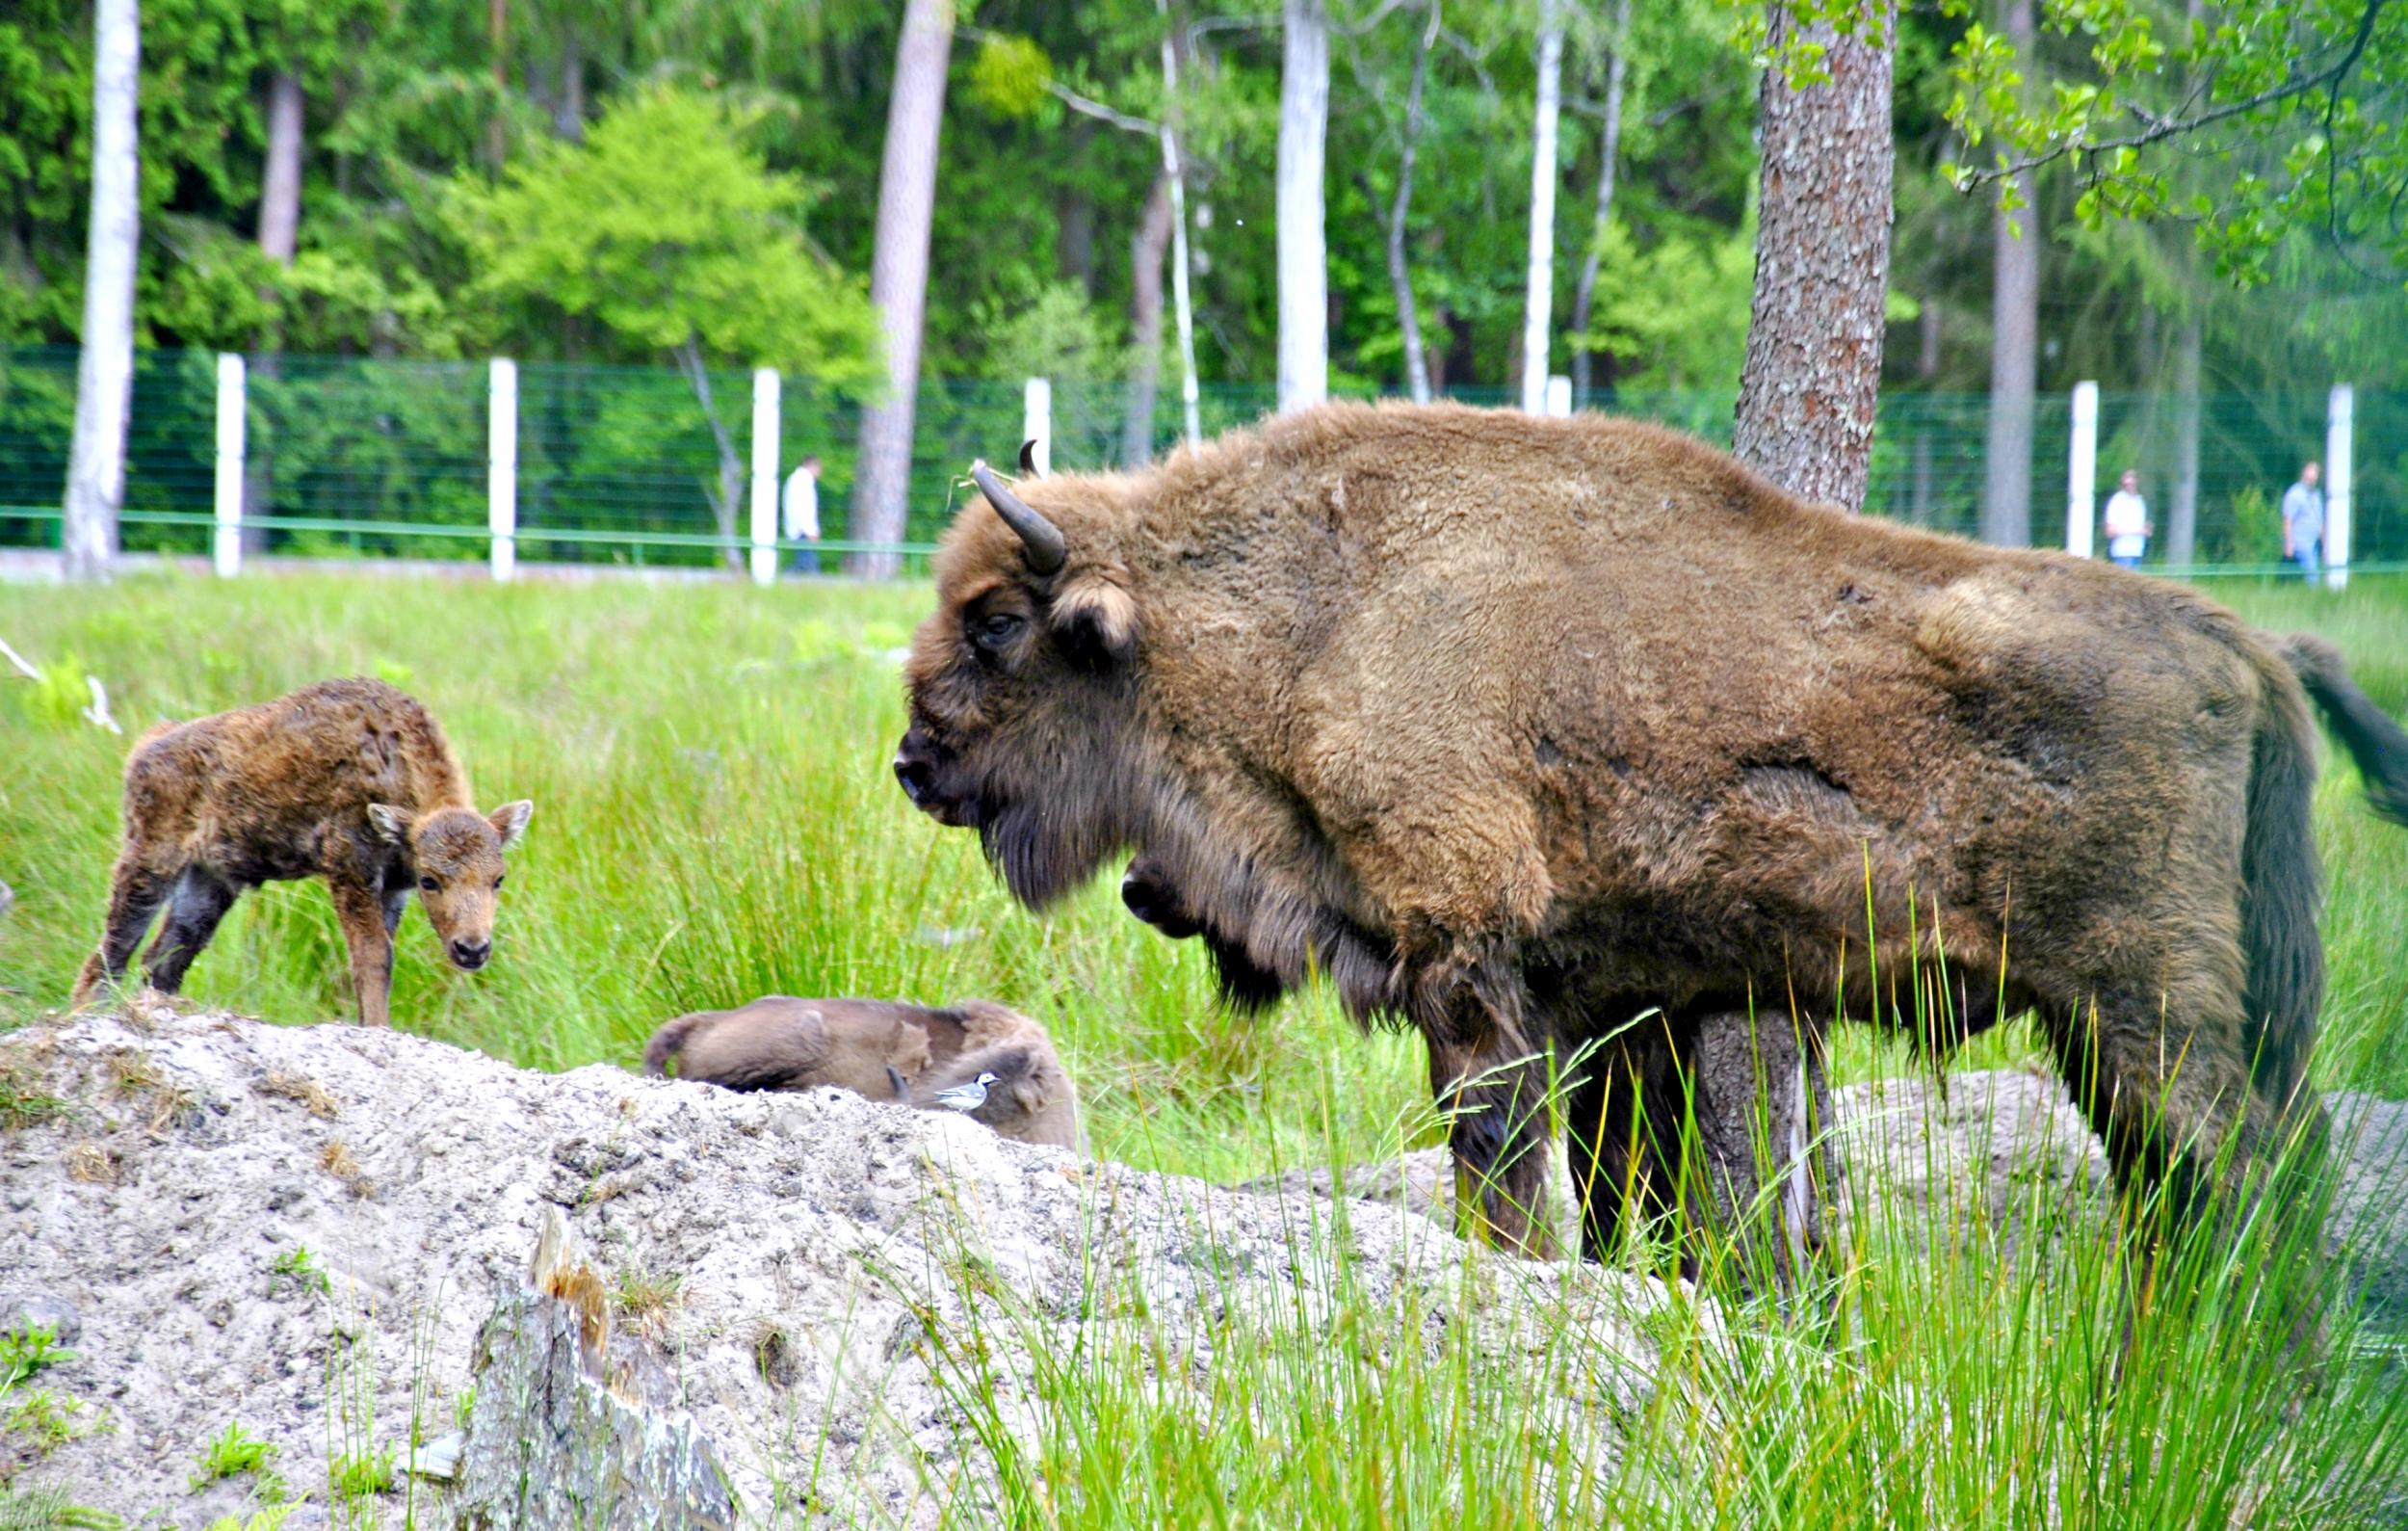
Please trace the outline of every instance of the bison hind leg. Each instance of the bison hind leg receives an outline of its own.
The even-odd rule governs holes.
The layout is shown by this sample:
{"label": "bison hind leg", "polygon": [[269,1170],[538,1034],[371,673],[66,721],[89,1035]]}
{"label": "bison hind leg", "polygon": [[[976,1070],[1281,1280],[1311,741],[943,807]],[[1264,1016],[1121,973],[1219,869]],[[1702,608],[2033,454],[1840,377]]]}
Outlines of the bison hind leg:
{"label": "bison hind leg", "polygon": [[206,946],[238,895],[236,887],[203,867],[187,867],[176,880],[170,898],[166,922],[145,959],[147,979],[152,987],[165,993],[176,993],[193,961]]}

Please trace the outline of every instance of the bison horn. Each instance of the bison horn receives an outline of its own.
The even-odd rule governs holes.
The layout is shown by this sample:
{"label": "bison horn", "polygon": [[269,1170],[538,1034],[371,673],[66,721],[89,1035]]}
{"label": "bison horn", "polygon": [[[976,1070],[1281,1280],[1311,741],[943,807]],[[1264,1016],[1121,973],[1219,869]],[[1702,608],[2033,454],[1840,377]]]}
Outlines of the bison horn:
{"label": "bison horn", "polygon": [[1038,439],[1031,438],[1023,441],[1019,451],[1020,475],[1025,478],[1034,478],[1043,476],[1037,462]]}
{"label": "bison horn", "polygon": [[1009,489],[982,459],[972,463],[971,477],[989,503],[1024,542],[1024,557],[1030,568],[1037,574],[1053,574],[1066,562],[1066,541],[1061,531]]}

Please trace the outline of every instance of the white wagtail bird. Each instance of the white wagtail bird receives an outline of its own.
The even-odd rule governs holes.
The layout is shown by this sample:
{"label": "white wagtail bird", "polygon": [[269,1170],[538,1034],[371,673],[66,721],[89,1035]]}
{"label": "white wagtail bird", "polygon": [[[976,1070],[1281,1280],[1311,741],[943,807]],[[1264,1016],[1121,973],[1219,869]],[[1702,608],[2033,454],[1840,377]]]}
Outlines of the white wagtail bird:
{"label": "white wagtail bird", "polygon": [[991,1071],[983,1071],[972,1082],[938,1091],[932,1097],[934,1104],[951,1110],[967,1113],[976,1111],[985,1103],[989,1086],[1000,1077]]}

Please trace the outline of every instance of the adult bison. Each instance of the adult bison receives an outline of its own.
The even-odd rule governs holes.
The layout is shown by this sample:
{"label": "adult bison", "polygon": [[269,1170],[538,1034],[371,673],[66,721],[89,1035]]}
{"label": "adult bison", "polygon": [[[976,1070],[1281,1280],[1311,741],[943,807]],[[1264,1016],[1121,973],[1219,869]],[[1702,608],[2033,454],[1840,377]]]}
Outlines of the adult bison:
{"label": "adult bison", "polygon": [[[2228,1133],[2251,1155],[2320,1114],[2302,1083],[2323,983],[2310,811],[2315,729],[2293,666],[2311,668],[2390,814],[2408,817],[2408,745],[2319,651],[2278,649],[2184,589],[2057,554],[1987,548],[1799,502],[1696,441],[1642,424],[1418,407],[1331,405],[1183,451],[1146,472],[1006,484],[974,467],[985,503],[960,515],[937,559],[939,607],[914,637],[910,723],[894,766],[912,801],[946,824],[973,828],[1016,897],[1040,908],[1079,885],[1118,851],[1139,847],[1179,911],[1255,988],[1325,974],[1353,1015],[1401,1016],[1425,1037],[1462,1185],[1498,1239],[1539,1254],[1545,1055],[1610,1037],[1613,1066],[1587,1069],[1566,1101],[1590,1253],[1611,1238],[1635,1180],[1633,1118],[1674,1092],[1715,1016],[1793,1016],[1810,1034],[1839,1016],[1921,1023],[1941,1043],[2031,1008],[2125,1182],[2193,1210]],[[1653,1006],[1664,1018],[1636,1042],[1622,1028]]]}

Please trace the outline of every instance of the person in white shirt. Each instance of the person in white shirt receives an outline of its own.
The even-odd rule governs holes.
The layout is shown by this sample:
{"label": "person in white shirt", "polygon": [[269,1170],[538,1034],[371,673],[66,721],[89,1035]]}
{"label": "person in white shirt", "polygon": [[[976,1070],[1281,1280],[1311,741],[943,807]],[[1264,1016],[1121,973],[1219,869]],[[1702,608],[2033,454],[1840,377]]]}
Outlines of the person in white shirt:
{"label": "person in white shirt", "polygon": [[[782,517],[783,537],[790,541],[817,541],[821,536],[817,486],[822,467],[821,459],[807,455],[787,479],[782,490]],[[794,553],[794,566],[798,572],[818,572],[818,555],[815,549],[797,548]]]}
{"label": "person in white shirt", "polygon": [[2109,558],[2121,568],[2136,568],[2140,563],[2153,529],[2145,501],[2138,491],[2136,471],[2128,468],[2121,475],[2117,491],[2110,496],[2105,508],[2104,522]]}
{"label": "person in white shirt", "polygon": [[2297,481],[2288,488],[2281,503],[2285,558],[2297,564],[2306,579],[2313,584],[2318,577],[2326,526],[2326,501],[2319,487],[2320,467],[2316,461],[2304,463]]}

